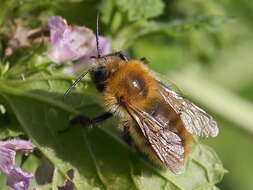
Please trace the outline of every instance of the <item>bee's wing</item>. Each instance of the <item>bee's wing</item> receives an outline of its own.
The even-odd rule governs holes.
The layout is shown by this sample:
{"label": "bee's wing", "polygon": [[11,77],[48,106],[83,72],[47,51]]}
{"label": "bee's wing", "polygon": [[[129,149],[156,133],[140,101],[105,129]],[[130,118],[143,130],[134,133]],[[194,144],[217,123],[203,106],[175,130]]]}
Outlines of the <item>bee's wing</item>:
{"label": "bee's wing", "polygon": [[180,95],[178,94],[174,91],[161,84],[161,88],[160,92],[165,101],[173,108],[176,113],[180,115],[181,120],[182,120],[185,127],[190,133],[203,137],[214,137],[218,135],[219,130],[216,121],[209,115],[203,110],[188,100],[184,98]]}
{"label": "bee's wing", "polygon": [[159,160],[174,173],[179,173],[182,171],[184,158],[184,150],[183,143],[180,137],[166,128],[164,128],[163,124],[158,121],[153,117],[149,114],[143,111],[138,109],[131,105],[126,105],[128,112],[131,116],[136,122],[140,128],[144,136],[148,141],[156,154]]}

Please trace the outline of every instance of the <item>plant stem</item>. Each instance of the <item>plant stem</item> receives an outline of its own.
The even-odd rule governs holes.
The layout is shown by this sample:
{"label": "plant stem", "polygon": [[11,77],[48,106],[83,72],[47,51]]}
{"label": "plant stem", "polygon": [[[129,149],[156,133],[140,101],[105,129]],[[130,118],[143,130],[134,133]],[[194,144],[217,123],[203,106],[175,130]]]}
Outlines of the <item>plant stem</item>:
{"label": "plant stem", "polygon": [[217,113],[221,116],[238,125],[237,126],[242,128],[253,135],[253,104],[241,98],[230,92],[225,89],[218,86],[209,81],[205,80],[205,77],[200,75],[196,75],[196,73],[183,72],[172,75],[172,80],[180,86],[190,98],[199,102],[215,113]]}

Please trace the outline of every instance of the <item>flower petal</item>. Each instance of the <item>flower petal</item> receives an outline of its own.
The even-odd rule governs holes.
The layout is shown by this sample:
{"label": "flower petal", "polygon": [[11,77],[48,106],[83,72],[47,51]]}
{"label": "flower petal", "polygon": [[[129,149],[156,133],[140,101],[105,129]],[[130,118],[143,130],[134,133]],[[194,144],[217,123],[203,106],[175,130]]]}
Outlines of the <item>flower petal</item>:
{"label": "flower petal", "polygon": [[35,147],[31,142],[23,140],[14,139],[12,140],[4,141],[0,141],[0,147],[4,147],[17,152],[26,153],[33,151],[33,150]]}
{"label": "flower petal", "polygon": [[110,47],[111,47],[109,39],[105,37],[101,36],[99,36],[99,42],[101,50],[102,55],[105,55],[110,53]]}
{"label": "flower petal", "polygon": [[30,185],[30,181],[33,177],[33,175],[28,173],[23,172],[20,168],[15,168],[14,170],[13,168],[7,177],[7,185],[15,189],[16,190],[24,190],[28,189],[29,185]]}
{"label": "flower petal", "polygon": [[71,61],[76,60],[84,56],[90,56],[93,51],[95,47],[95,36],[91,30],[85,27],[75,26],[68,26],[66,21],[61,17],[57,16],[54,16],[49,19],[48,23],[50,30],[50,37],[52,45],[52,46],[47,53],[47,54],[53,61],[58,62]]}
{"label": "flower petal", "polygon": [[60,37],[61,39],[64,32],[67,28],[68,26],[66,20],[61,18],[62,17],[56,16],[52,16],[48,21],[48,25],[50,29],[50,37],[51,41],[53,44],[60,40]]}
{"label": "flower petal", "polygon": [[8,173],[12,170],[15,163],[15,157],[16,153],[15,151],[2,146],[0,146],[0,172],[6,174],[10,174]]}
{"label": "flower petal", "polygon": [[[74,65],[65,69],[65,72],[72,74],[70,73],[80,72],[82,70],[86,70],[89,65],[90,61],[91,61],[90,57],[93,56],[97,56],[97,50],[95,42],[96,43],[94,40],[94,48],[91,53],[85,56],[84,56],[77,61],[76,61]],[[110,42],[108,38],[101,36],[99,36],[99,42],[101,50],[102,55],[105,55],[110,53]],[[95,39],[95,36],[94,37]]]}

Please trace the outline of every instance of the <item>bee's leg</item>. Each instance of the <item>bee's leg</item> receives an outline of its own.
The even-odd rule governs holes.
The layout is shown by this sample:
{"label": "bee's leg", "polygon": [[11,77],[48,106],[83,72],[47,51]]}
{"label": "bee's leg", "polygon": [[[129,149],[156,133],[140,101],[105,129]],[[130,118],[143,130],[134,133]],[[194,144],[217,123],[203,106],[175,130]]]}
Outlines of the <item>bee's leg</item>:
{"label": "bee's leg", "polygon": [[130,135],[129,131],[129,127],[125,126],[124,125],[123,134],[123,138],[126,143],[131,146],[132,144],[132,137]]}
{"label": "bee's leg", "polygon": [[[113,116],[112,113],[107,112],[99,116],[94,118],[90,118],[84,115],[79,115],[70,120],[70,124],[73,125],[80,124],[85,127],[91,127],[97,123],[101,122]],[[59,133],[63,133],[67,131],[72,127],[70,126],[67,127],[67,128],[60,131],[59,132]]]}
{"label": "bee's leg", "polygon": [[118,52],[114,52],[106,55],[103,57],[112,56],[116,56],[120,58],[125,61],[128,61],[128,59],[126,55],[121,51],[116,51]]}
{"label": "bee's leg", "polygon": [[141,59],[140,57],[140,61],[141,61],[146,65],[148,65],[150,62],[149,61],[146,57],[142,57]]}
{"label": "bee's leg", "polygon": [[117,56],[120,57],[122,60],[127,61],[128,61],[128,59],[126,55],[121,51],[118,51],[114,53],[116,57]]}
{"label": "bee's leg", "polygon": [[112,113],[107,112],[99,116],[94,118],[90,118],[84,115],[79,115],[74,118],[70,120],[70,123],[75,125],[76,124],[81,124],[81,125],[90,127],[95,124],[103,121],[111,117],[112,117]]}

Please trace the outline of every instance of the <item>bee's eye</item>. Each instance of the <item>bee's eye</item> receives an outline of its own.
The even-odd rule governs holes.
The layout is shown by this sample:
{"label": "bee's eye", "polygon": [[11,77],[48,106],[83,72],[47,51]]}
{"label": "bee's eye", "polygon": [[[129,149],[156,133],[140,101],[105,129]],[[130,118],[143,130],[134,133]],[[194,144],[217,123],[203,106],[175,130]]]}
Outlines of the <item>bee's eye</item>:
{"label": "bee's eye", "polygon": [[104,90],[105,86],[105,82],[108,77],[108,74],[105,68],[101,67],[97,69],[98,70],[93,71],[91,77],[92,77],[92,81],[96,84],[96,89],[97,87],[98,91],[102,92]]}
{"label": "bee's eye", "polygon": [[98,70],[96,71],[94,76],[96,80],[103,81],[107,78],[107,75],[105,70],[103,69]]}
{"label": "bee's eye", "polygon": [[95,74],[96,79],[97,78],[100,78],[102,75],[102,71],[97,71]]}

